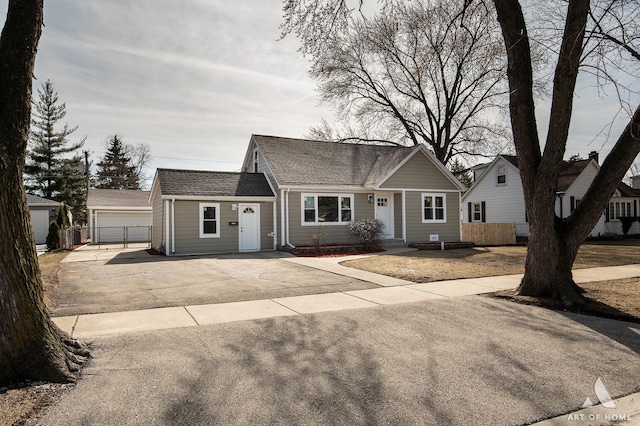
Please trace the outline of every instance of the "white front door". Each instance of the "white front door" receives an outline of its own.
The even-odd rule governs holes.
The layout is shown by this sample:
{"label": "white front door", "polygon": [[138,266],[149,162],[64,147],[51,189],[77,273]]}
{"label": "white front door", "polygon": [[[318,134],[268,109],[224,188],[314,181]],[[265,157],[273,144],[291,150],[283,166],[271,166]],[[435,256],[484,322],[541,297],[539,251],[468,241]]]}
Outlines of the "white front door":
{"label": "white front door", "polygon": [[384,228],[382,238],[387,239],[394,238],[394,228],[393,205],[393,194],[375,194],[375,218],[384,224]]}
{"label": "white front door", "polygon": [[239,251],[260,251],[260,218],[259,204],[239,204]]}

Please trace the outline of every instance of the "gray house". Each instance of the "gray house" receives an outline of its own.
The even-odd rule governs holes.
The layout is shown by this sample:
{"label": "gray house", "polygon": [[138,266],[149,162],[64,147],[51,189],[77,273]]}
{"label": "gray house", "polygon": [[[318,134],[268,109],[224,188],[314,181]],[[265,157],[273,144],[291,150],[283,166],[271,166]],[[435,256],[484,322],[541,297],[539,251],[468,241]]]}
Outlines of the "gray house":
{"label": "gray house", "polygon": [[312,244],[315,237],[325,244],[354,242],[346,227],[353,219],[376,218],[385,224],[385,238],[407,243],[419,241],[460,241],[460,201],[462,185],[424,146],[404,147],[381,145],[348,144],[252,135],[241,172],[235,173],[158,169],[151,192],[154,220],[152,246],[169,254],[221,253],[279,249]]}
{"label": "gray house", "polygon": [[60,202],[55,201],[30,194],[26,195],[28,206],[30,213],[32,227],[36,244],[45,244],[49,226],[51,222],[56,220],[60,206]]}

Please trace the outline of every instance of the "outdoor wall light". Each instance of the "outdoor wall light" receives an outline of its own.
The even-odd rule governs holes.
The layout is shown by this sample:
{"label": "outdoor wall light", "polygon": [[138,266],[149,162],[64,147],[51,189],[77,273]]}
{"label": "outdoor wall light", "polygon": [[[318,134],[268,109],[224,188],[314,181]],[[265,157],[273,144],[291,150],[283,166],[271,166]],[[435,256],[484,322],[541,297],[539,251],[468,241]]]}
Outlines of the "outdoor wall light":
{"label": "outdoor wall light", "polygon": [[369,203],[373,203],[373,194],[368,194],[368,201]]}

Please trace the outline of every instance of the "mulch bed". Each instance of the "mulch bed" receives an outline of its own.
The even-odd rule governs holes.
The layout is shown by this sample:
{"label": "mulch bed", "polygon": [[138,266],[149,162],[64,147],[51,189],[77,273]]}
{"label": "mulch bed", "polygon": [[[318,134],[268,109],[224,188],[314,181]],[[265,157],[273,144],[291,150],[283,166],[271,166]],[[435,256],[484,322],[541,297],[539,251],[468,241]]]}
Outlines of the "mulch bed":
{"label": "mulch bed", "polygon": [[295,248],[288,251],[298,257],[335,257],[351,255],[365,254],[382,252],[386,250],[379,247],[370,249],[366,249],[360,244],[346,244],[334,245],[328,244],[330,245],[323,245],[319,247],[311,246],[296,246]]}
{"label": "mulch bed", "polygon": [[[419,250],[442,250],[442,246],[443,242],[415,242],[409,244],[409,247],[418,249]],[[472,248],[476,245],[472,242],[468,242],[455,241],[451,242],[444,242],[444,250],[455,249]]]}

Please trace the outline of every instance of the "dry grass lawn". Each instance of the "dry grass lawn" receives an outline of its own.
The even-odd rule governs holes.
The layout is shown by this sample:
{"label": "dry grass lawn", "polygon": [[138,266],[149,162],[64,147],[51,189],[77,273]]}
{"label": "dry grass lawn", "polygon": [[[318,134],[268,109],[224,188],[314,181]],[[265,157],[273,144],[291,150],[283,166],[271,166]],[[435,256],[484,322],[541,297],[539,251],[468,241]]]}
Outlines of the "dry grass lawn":
{"label": "dry grass lawn", "polygon": [[[419,251],[393,255],[379,256],[343,262],[343,265],[420,283],[446,280],[517,274],[523,273],[526,254],[526,246],[509,246],[507,247],[479,247],[475,248],[443,251]],[[640,322],[640,277],[627,279],[587,283],[580,285],[585,291],[585,296],[590,302],[587,306],[580,308],[577,312],[631,321]],[[575,269],[632,264],[640,262],[640,240],[630,240],[588,243],[582,246],[574,264]],[[552,301],[514,295],[513,291],[492,293],[490,296],[503,298],[521,303],[533,304],[552,308],[559,307]]]}
{"label": "dry grass lawn", "polygon": [[[346,266],[382,274],[419,283],[456,279],[518,274],[523,273],[526,254],[526,246],[505,246],[501,247],[481,247],[440,251],[425,250],[385,256],[378,256],[342,262]],[[640,262],[640,240],[625,240],[624,243],[590,243],[582,246],[574,264],[574,269],[631,264]]]}
{"label": "dry grass lawn", "polygon": [[45,304],[49,309],[56,306],[56,296],[58,285],[58,274],[60,270],[60,262],[68,255],[69,251],[57,251],[55,252],[46,253],[38,257],[39,264],[43,283]]}

